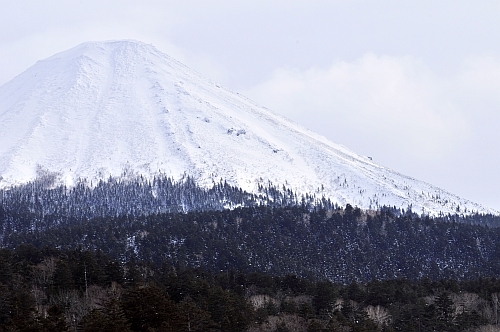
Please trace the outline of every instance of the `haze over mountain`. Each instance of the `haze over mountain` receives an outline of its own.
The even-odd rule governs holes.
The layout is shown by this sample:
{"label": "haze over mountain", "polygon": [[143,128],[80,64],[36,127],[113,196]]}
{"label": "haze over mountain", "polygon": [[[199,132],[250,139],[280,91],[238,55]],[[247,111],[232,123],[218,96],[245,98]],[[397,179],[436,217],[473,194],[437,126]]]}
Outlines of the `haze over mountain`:
{"label": "haze over mountain", "polygon": [[[93,181],[115,177],[133,178],[140,175],[148,177],[163,174],[178,179],[187,174],[194,177],[199,185],[209,186],[221,179],[254,193],[260,184],[284,185],[300,194],[311,193],[329,198],[342,205],[349,203],[365,209],[373,209],[383,205],[405,208],[411,206],[414,211],[429,213],[499,213],[428,184],[400,174],[302,127],[207,79],[149,45],[134,41],[88,42],[41,61],[0,88],[0,188],[31,181],[43,174],[57,174],[57,182],[70,186],[83,178]],[[343,123],[332,123],[333,130]]]}

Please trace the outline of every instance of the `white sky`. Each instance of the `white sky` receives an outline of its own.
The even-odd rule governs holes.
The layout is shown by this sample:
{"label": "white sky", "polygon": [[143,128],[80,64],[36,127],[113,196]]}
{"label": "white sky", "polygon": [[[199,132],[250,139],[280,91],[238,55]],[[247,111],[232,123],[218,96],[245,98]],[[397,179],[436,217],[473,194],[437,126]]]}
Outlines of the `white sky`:
{"label": "white sky", "polygon": [[133,39],[148,42],[206,76],[305,126],[390,168],[441,187],[463,197],[500,210],[500,1],[421,0],[417,1],[357,1],[353,0],[305,1],[233,0],[229,1],[65,0],[0,0],[0,86],[37,61],[86,41],[117,39]]}

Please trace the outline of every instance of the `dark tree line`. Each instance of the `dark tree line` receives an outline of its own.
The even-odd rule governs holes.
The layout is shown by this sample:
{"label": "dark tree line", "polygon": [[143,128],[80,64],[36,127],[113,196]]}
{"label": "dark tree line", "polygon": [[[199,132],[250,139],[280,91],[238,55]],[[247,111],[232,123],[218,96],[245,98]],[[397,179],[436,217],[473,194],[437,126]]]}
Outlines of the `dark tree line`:
{"label": "dark tree line", "polygon": [[[495,277],[500,275],[500,229],[468,224],[435,220],[427,217],[421,218],[411,213],[394,213],[389,209],[378,212],[365,212],[348,206],[344,209],[311,209],[305,205],[282,208],[261,206],[218,211],[160,214],[141,216],[98,217],[83,221],[68,221],[49,228],[34,228],[26,231],[10,232],[3,237],[4,247],[14,248],[23,243],[30,243],[39,248],[50,246],[69,249],[81,248],[101,251],[120,261],[142,260],[157,263],[166,261],[170,264],[189,267],[200,267],[213,271],[235,269],[247,272],[264,272],[276,275],[294,274],[306,278],[327,279],[335,282],[348,283],[353,280],[360,281],[400,278],[415,280],[426,277],[435,280],[446,278],[461,280],[483,277]],[[21,223],[30,223],[29,218]]]}

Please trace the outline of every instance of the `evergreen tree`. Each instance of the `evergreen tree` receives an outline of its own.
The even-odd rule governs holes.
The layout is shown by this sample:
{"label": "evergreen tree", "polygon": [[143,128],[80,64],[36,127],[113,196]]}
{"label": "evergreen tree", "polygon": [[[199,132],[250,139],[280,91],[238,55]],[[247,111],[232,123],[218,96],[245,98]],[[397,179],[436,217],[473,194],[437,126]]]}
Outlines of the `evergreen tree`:
{"label": "evergreen tree", "polygon": [[436,324],[436,328],[440,330],[454,330],[456,327],[453,320],[453,312],[454,314],[453,306],[453,302],[450,298],[448,292],[444,291],[440,295],[436,297],[434,305],[435,309]]}
{"label": "evergreen tree", "polygon": [[50,332],[57,332],[68,331],[68,327],[66,323],[64,313],[62,309],[57,306],[51,306],[47,311],[47,317],[43,319],[41,323],[42,327],[41,327],[43,331]]}
{"label": "evergreen tree", "polygon": [[134,288],[125,293],[123,297],[123,308],[133,331],[147,331],[150,329],[157,329],[161,328],[162,331],[177,331],[180,327],[179,313],[175,304],[162,290],[155,286],[147,286],[142,288]]}
{"label": "evergreen tree", "polygon": [[215,323],[211,318],[210,314],[206,311],[199,308],[195,302],[188,296],[180,302],[179,307],[179,332],[184,331],[200,332],[207,331],[215,331],[217,327]]}

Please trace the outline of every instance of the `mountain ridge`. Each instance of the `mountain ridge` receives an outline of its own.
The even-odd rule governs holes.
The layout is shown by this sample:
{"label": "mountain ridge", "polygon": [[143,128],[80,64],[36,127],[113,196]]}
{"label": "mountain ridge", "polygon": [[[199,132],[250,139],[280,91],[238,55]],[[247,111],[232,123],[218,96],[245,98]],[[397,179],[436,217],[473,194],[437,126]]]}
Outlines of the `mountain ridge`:
{"label": "mountain ridge", "polygon": [[444,213],[499,213],[418,180],[402,175],[294,123],[210,80],[147,44],[129,41],[88,42],[40,61],[0,88],[0,121],[4,128],[0,133],[0,188],[32,181],[42,174],[56,174],[57,183],[71,186],[83,178],[91,181],[127,175],[152,177],[160,173],[178,179],[187,174],[196,179],[201,186],[209,187],[221,179],[250,192],[255,192],[259,184],[272,183],[298,192],[324,196],[341,205],[350,204],[366,209],[382,206],[411,207],[414,211],[433,214]]}

